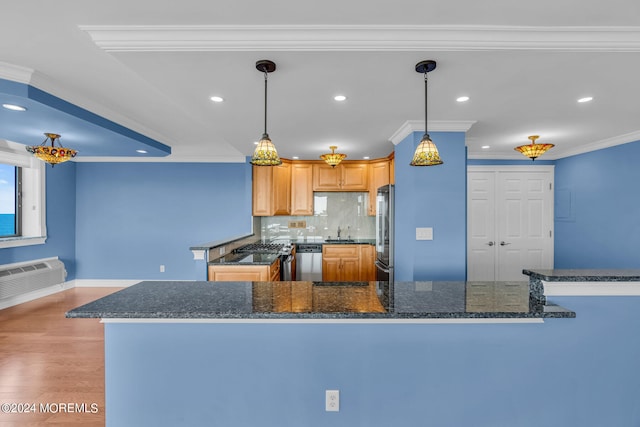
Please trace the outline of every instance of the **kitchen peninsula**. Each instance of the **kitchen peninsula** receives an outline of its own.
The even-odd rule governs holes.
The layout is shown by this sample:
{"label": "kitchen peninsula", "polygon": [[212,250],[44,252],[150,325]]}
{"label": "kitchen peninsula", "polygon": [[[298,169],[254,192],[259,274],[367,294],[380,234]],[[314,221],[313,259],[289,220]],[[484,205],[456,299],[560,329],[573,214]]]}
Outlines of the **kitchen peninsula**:
{"label": "kitchen peninsula", "polygon": [[[392,284],[385,282],[143,282],[68,312],[66,317],[101,318],[105,325],[106,426],[254,425],[257,413],[263,425],[304,426],[341,425],[389,425],[388,414],[378,419],[375,402],[391,400],[402,408],[405,393],[423,395],[424,380],[432,387],[442,383],[438,366],[444,359],[481,356],[455,348],[494,339],[485,334],[499,326],[525,328],[515,332],[521,335],[534,327],[546,329],[543,319],[574,318],[574,312],[550,303],[543,306],[531,304],[527,283],[403,282]],[[339,389],[343,400],[339,414],[324,412],[324,390]],[[459,334],[460,322],[489,323],[475,326],[473,332],[453,341],[448,338]],[[368,414],[354,412],[354,402],[366,396]],[[391,411],[400,425],[415,425],[410,419]],[[504,336],[503,350],[519,348]],[[462,362],[459,368],[464,371],[474,363]],[[229,409],[240,407],[252,409],[241,413]],[[425,367],[432,373],[423,379]],[[517,324],[535,321],[538,325]]]}

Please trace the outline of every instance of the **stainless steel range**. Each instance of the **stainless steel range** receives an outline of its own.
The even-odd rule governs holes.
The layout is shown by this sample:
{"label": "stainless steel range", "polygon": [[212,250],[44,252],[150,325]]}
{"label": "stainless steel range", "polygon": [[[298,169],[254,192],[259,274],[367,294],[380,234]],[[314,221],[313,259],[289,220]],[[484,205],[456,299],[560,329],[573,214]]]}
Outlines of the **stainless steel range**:
{"label": "stainless steel range", "polygon": [[263,243],[257,242],[248,244],[234,250],[235,253],[270,253],[277,254],[281,262],[281,269],[280,280],[287,281],[296,280],[292,276],[292,263],[293,259],[292,250],[292,245],[283,243]]}

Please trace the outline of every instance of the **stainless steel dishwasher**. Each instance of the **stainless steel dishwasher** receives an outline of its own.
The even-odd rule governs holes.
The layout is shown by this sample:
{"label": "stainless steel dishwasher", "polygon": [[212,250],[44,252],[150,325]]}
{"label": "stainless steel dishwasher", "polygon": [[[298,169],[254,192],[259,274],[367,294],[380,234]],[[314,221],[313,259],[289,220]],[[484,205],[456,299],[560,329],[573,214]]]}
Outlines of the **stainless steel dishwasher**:
{"label": "stainless steel dishwasher", "polygon": [[301,281],[322,281],[322,244],[316,243],[296,243],[296,280]]}

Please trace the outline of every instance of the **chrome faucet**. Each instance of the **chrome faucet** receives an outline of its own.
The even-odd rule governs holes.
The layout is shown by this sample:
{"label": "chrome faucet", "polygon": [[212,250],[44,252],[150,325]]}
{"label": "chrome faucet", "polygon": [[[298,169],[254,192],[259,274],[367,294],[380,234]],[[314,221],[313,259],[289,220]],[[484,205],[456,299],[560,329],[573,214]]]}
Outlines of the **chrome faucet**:
{"label": "chrome faucet", "polygon": [[341,231],[340,226],[338,226],[337,233],[337,238],[340,239],[341,235]]}

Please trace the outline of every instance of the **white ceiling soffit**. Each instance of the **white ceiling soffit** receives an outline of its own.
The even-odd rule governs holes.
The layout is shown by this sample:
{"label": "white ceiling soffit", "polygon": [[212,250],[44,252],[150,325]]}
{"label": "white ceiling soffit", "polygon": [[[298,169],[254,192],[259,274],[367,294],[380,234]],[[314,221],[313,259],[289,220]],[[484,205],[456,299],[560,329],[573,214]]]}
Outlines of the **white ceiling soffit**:
{"label": "white ceiling soffit", "polygon": [[255,51],[263,50],[296,51],[414,51],[527,50],[581,51],[586,52],[640,52],[640,27],[577,26],[573,27],[488,26],[406,25],[168,25],[80,25],[80,29],[88,32],[96,45],[109,52],[144,51]]}

